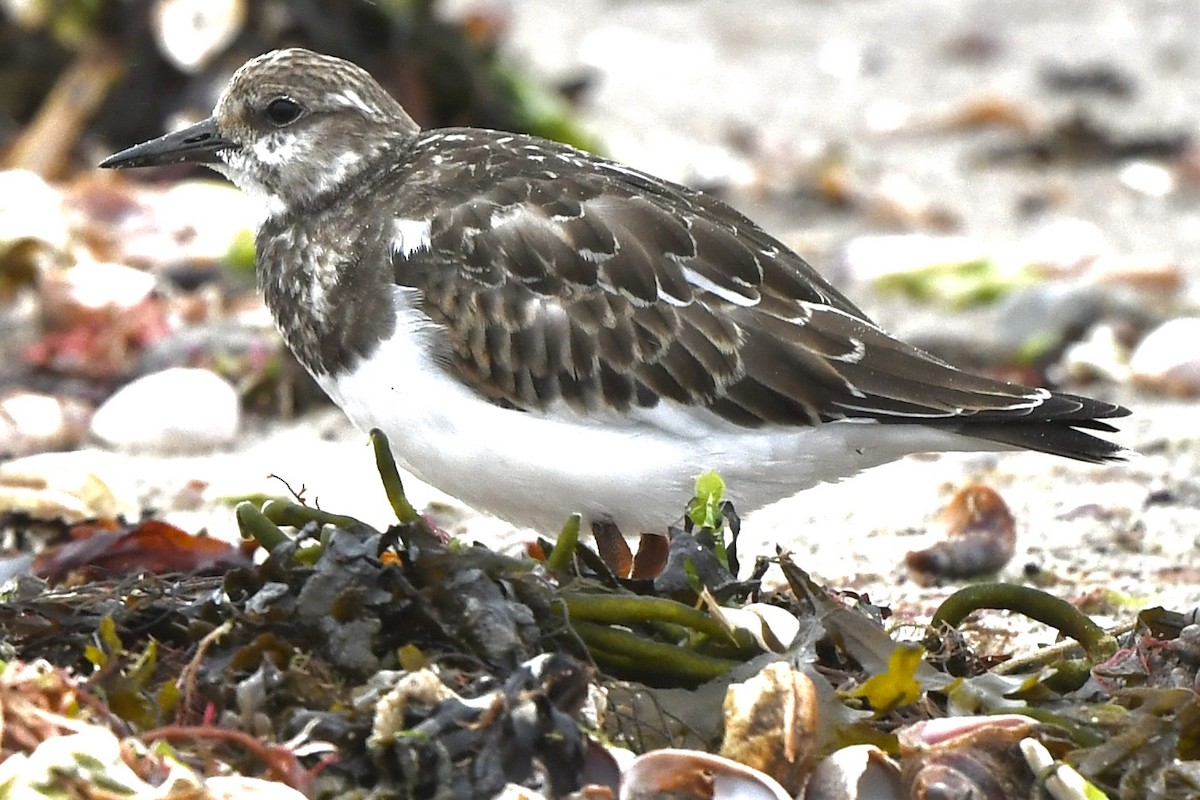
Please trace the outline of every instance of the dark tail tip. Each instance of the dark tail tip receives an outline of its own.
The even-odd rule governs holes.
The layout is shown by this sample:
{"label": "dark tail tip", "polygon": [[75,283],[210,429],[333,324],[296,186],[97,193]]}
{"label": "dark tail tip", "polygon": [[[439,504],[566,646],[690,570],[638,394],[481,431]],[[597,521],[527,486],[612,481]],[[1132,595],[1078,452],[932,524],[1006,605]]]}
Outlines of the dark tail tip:
{"label": "dark tail tip", "polygon": [[996,420],[964,423],[959,429],[963,435],[1010,446],[1098,464],[1126,460],[1129,454],[1127,449],[1092,432],[1112,433],[1119,430],[1104,420],[1130,416],[1130,410],[1118,404],[1075,395],[1055,394],[1055,404],[1064,409],[1062,413],[1035,420],[1017,418],[1001,421]]}

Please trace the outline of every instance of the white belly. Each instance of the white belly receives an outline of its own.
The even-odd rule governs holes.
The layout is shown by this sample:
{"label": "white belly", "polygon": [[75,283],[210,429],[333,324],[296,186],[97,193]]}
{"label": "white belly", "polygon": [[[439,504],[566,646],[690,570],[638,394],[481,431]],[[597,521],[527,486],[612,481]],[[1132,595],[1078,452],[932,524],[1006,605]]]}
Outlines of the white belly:
{"label": "white belly", "polygon": [[[665,402],[631,417],[583,418],[564,408],[545,414],[509,410],[484,401],[433,362],[422,342],[426,332],[401,314],[396,335],[351,372],[336,379],[317,377],[320,384],[360,430],[378,428],[386,433],[399,465],[419,478],[475,508],[545,534],[555,534],[571,513],[581,512],[587,520],[611,519],[626,533],[661,532],[680,517],[692,495],[694,476],[711,469],[722,475],[735,506],[744,514],[824,481],[836,480],[916,451],[979,449],[978,441],[916,425],[881,425],[871,422],[836,422],[813,428],[740,429],[710,414]],[[398,307],[407,307],[401,294]]]}

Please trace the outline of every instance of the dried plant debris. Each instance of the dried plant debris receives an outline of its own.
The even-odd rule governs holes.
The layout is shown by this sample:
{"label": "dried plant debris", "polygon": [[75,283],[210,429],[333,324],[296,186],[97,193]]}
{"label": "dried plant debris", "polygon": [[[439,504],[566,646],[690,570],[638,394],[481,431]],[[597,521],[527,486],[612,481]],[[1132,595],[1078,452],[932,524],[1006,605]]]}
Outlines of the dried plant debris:
{"label": "dried plant debris", "polygon": [[[382,436],[373,437],[383,482],[401,523],[383,532],[348,517],[292,502],[242,503],[237,514],[244,531],[268,552],[265,559],[225,570],[222,577],[96,579],[96,573],[78,573],[71,588],[50,588],[34,577],[13,582],[0,612],[8,663],[0,679],[26,688],[4,688],[4,753],[32,760],[50,742],[102,722],[143,743],[163,742],[184,762],[271,781],[309,797],[369,798],[586,797],[736,797],[881,798],[932,797],[951,790],[971,797],[1183,797],[1196,790],[1200,627],[1194,615],[1149,610],[1117,634],[1103,630],[1073,605],[1039,590],[1005,584],[976,584],[953,594],[937,612],[921,642],[886,628],[887,610],[852,594],[837,594],[816,583],[786,552],[776,554],[788,588],[772,592],[729,571],[733,530],[712,530],[737,518],[712,492],[691,506],[691,531],[673,530],[667,556],[639,575],[628,552],[611,564],[579,540],[578,517],[568,522],[558,543],[534,547],[537,557],[513,558],[448,540],[411,508]],[[958,628],[978,608],[1003,608],[1047,623],[1068,637],[1064,643],[1015,657],[977,657]],[[57,677],[34,691],[25,676],[32,668]],[[173,767],[158,761],[139,781],[160,781]],[[79,708],[69,725],[48,711]],[[84,688],[59,669],[91,676]]]}
{"label": "dried plant debris", "polygon": [[32,563],[33,574],[44,579],[51,585],[145,574],[222,574],[231,569],[248,567],[250,562],[246,554],[225,542],[210,537],[193,535],[160,520],[148,519],[129,526],[113,520],[73,525],[69,531],[70,541],[43,551]]}

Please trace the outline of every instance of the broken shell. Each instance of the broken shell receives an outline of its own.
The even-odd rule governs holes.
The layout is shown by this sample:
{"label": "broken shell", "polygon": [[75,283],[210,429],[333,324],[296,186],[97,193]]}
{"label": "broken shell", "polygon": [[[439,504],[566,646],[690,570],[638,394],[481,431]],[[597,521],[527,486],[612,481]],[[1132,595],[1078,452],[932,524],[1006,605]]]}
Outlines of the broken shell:
{"label": "broken shell", "polygon": [[50,395],[20,390],[0,396],[0,457],[22,456],[44,451],[65,449],[76,445],[83,439],[92,410],[85,402],[68,397]]}
{"label": "broken shell", "polygon": [[394,685],[376,701],[371,735],[367,741],[367,749],[376,750],[389,746],[403,729],[405,713],[411,703],[431,707],[458,696],[445,685],[432,669],[422,669],[417,671],[400,674]]}
{"label": "broken shell", "polygon": [[585,743],[585,750],[581,778],[581,782],[584,786],[608,788],[610,792],[610,800],[619,789],[622,775],[636,757],[634,753],[626,748],[604,745],[592,738],[588,738]]}
{"label": "broken shell", "polygon": [[677,749],[662,749],[643,754],[634,760],[624,775],[619,796],[620,800],[649,800],[666,796],[679,800],[790,800],[791,796],[778,782],[761,772],[729,759],[700,751]]}
{"label": "broken shell", "polygon": [[861,744],[839,749],[817,764],[806,787],[803,800],[900,800],[904,797],[900,780],[901,772],[899,766],[880,749],[872,745]]}
{"label": "broken shell", "polygon": [[546,796],[543,794],[528,788],[515,784],[510,783],[505,786],[503,790],[492,798],[492,800],[545,800]]}
{"label": "broken shell", "polygon": [[763,651],[784,653],[800,631],[800,622],[792,613],[781,607],[767,603],[751,603],[739,608],[722,608],[721,612],[728,622],[738,628],[747,630],[755,639]]}
{"label": "broken shell", "polygon": [[20,169],[0,170],[0,243],[9,243],[24,239],[32,239],[44,242],[57,252],[65,251],[71,240],[71,232],[63,209],[61,193],[35,172]]}
{"label": "broken shell", "polygon": [[916,752],[950,744],[960,744],[983,731],[1014,731],[1013,742],[1023,737],[1037,725],[1031,718],[1017,714],[999,714],[986,716],[969,716],[947,717],[919,722],[898,730],[901,752]]}
{"label": "broken shell", "polygon": [[816,691],[810,678],[782,660],[769,664],[750,680],[729,686],[724,699],[725,733],[720,755],[768,774],[794,794],[799,791],[810,769],[817,745],[818,712]]}
{"label": "broken shell", "polygon": [[1137,346],[1130,358],[1129,364],[1135,383],[1157,390],[1183,397],[1194,397],[1200,394],[1200,362],[1195,345],[1200,337],[1200,317],[1182,317],[1169,320],[1149,333]]}
{"label": "broken shell", "polygon": [[938,516],[946,530],[947,539],[925,550],[909,552],[905,558],[907,566],[926,580],[933,578],[967,578],[998,571],[1013,557],[1016,539],[1015,521],[1003,498],[994,490],[982,484],[971,484],[958,491]]}
{"label": "broken shell", "polygon": [[902,760],[902,781],[910,797],[968,797],[991,800],[1031,796],[1035,778],[1019,745],[1036,727],[1034,720],[1018,715],[997,715],[984,717],[958,717],[921,722],[898,731]]}
{"label": "broken shell", "polygon": [[135,489],[120,477],[122,472],[108,455],[94,451],[68,451],[39,453],[0,464],[0,511],[21,512],[40,520],[62,520],[72,523],[88,519],[135,515],[139,506]]}

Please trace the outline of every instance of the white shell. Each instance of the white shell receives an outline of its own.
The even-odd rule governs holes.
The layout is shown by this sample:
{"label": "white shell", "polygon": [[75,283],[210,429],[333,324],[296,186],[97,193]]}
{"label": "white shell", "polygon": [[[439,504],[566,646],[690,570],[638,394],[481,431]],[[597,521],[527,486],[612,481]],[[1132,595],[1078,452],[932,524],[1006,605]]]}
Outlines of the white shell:
{"label": "white shell", "polygon": [[764,774],[731,760],[700,751],[680,749],[662,749],[643,754],[634,760],[624,775],[619,795],[620,800],[643,800],[665,796],[688,798],[690,794],[683,788],[690,785],[707,787],[711,780],[711,793],[706,788],[692,793],[696,798],[709,797],[713,800],[791,800],[790,796],[775,780]]}
{"label": "white shell", "polygon": [[814,770],[805,791],[804,800],[902,800],[904,794],[900,780],[900,768],[880,749],[872,745],[861,744],[839,749],[818,764]]}
{"label": "white shell", "polygon": [[1135,349],[1130,359],[1130,367],[1135,381],[1163,391],[1189,396],[1200,394],[1200,348],[1196,347],[1200,339],[1200,317],[1181,317],[1166,322],[1149,333]]}
{"label": "white shell", "polygon": [[733,626],[749,631],[763,650],[770,652],[784,652],[800,631],[800,622],[795,616],[782,607],[766,603],[752,603],[740,608],[722,608],[721,613]]}

